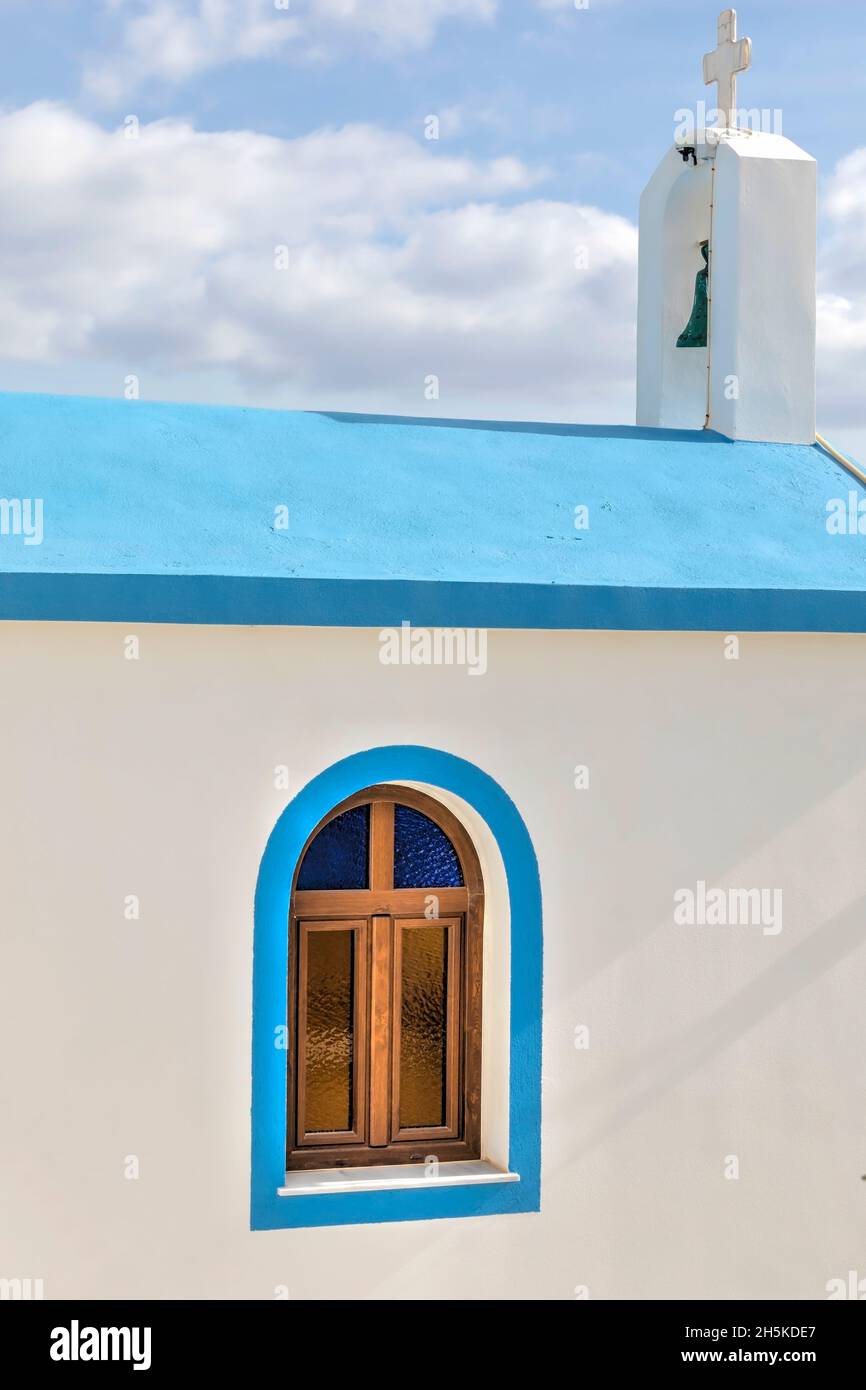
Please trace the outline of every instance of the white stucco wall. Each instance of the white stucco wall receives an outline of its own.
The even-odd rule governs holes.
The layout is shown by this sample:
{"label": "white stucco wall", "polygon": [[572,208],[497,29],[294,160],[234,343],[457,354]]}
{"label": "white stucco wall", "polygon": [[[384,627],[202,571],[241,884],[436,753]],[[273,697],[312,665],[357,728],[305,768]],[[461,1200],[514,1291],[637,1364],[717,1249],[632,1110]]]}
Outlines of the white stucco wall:
{"label": "white stucco wall", "polygon": [[[44,1278],[46,1297],[270,1297],[284,1284],[294,1298],[572,1298],[581,1285],[594,1297],[824,1297],[827,1280],[866,1268],[861,1222],[866,1168],[864,890],[866,646],[861,636],[743,635],[738,662],[725,659],[722,635],[490,633],[488,675],[470,678],[461,669],[381,667],[376,633],[8,624],[0,627],[0,687],[3,707],[0,1172],[0,1276]],[[248,1231],[252,896],[261,850],[288,795],[274,789],[274,765],[288,764],[294,790],[338,757],[394,741],[428,743],[472,760],[502,783],[525,819],[539,857],[545,913],[543,1212],[535,1215],[260,1233]],[[674,926],[673,892],[696,884],[783,889],[783,928]],[[140,636],[140,661],[123,659],[126,632]],[[124,919],[125,895],[141,897],[140,921]],[[574,790],[574,765],[590,766],[590,789]],[[138,1155],[141,1178],[124,1180],[124,1157]],[[589,1026],[590,1049],[574,1048],[576,1026]],[[726,1156],[738,1155],[740,1179],[725,1179]]]}

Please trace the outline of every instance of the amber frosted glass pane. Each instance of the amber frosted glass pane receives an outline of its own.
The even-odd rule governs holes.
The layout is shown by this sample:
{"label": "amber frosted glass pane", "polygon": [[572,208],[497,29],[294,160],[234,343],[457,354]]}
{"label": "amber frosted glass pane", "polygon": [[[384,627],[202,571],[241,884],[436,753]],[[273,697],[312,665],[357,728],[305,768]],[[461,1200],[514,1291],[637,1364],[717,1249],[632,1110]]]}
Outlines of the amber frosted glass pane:
{"label": "amber frosted glass pane", "polygon": [[352,1128],[353,1054],[354,1028],[354,931],[319,930],[307,932],[306,1086],[304,1129],[308,1132],[346,1131]]}
{"label": "amber frosted glass pane", "polygon": [[436,1126],[445,1124],[445,1083],[447,1027],[447,932],[445,927],[430,926],[402,929],[402,969],[399,1120],[402,1128]]}

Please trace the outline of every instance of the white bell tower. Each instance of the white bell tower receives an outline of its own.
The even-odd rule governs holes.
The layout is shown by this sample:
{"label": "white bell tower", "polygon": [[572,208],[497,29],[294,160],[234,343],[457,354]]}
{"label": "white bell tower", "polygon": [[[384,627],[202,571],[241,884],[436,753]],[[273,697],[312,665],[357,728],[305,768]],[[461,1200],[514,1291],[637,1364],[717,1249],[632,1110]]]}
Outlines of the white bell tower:
{"label": "white bell tower", "polygon": [[737,38],[737,12],[725,9],[719,20],[717,49],[704,58],[704,81],[718,84],[718,123],[677,139],[659,165],[640,198],[640,224],[637,389],[637,424],[650,427],[715,430],[734,439],[810,444],[815,441],[816,165],[812,157],[781,135],[747,127],[761,113],[737,111],[736,74],[751,65],[751,40]]}

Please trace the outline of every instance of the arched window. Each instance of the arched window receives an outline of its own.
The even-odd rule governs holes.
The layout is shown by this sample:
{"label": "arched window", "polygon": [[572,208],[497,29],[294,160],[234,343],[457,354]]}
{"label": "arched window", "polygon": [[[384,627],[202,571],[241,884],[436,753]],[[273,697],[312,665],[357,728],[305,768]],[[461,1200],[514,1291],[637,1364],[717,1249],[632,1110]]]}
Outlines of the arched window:
{"label": "arched window", "polygon": [[483,881],[477,856],[463,825],[443,806],[423,793],[402,786],[375,786],[342,802],[316,827],[304,846],[295,876],[290,909],[289,970],[288,1169],[420,1162],[432,1155],[442,1160],[480,1158]]}

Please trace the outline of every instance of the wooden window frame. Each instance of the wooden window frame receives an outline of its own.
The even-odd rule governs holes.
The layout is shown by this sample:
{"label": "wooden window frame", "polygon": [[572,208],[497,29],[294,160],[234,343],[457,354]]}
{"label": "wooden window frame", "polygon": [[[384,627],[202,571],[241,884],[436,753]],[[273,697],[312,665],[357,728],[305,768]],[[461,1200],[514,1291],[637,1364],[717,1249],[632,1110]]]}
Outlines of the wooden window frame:
{"label": "wooden window frame", "polygon": [[[407,786],[371,786],[338,804],[315,828],[305,843],[293,879],[289,925],[287,1147],[286,1168],[301,1169],[405,1163],[434,1157],[447,1162],[481,1157],[481,1032],[484,892],[480,864],[469,834],[453,814],[433,798]],[[303,1110],[303,1029],[299,1011],[303,933],[321,929],[353,929],[356,935],[355,1006],[354,1129],[344,1134],[305,1134],[298,1129]],[[399,1123],[400,964],[403,932],[436,923],[447,931],[448,967],[446,1125],[401,1130]],[[368,889],[296,890],[297,876],[310,843],[328,822],[356,806],[370,804],[370,843]],[[463,875],[462,888],[393,888],[394,808],[397,803],[413,808],[438,825],[454,847]],[[438,918],[428,918],[424,910],[431,895],[438,897]]]}

